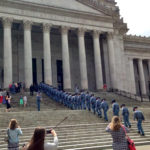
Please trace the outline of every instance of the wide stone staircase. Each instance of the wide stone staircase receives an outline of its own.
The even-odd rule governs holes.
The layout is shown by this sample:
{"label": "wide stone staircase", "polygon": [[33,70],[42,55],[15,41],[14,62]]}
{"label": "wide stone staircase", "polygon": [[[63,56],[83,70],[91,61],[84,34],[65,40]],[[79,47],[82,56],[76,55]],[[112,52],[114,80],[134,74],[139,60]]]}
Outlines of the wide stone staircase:
{"label": "wide stone staircase", "polygon": [[[1,104],[0,109],[0,150],[7,150],[7,143],[4,142],[4,138],[6,135],[6,129],[8,126],[10,119],[15,118],[18,120],[19,124],[22,128],[23,134],[20,138],[20,149],[23,144],[28,143],[32,136],[34,131],[35,127],[40,126],[44,127],[47,129],[53,128],[57,124],[66,117],[68,118],[59,126],[55,129],[58,135],[59,143],[58,150],[89,150],[87,149],[95,150],[112,149],[112,139],[109,133],[105,132],[105,129],[108,123],[104,122],[104,120],[99,118],[91,112],[89,112],[86,110],[70,110],[48,98],[45,95],[41,104],[41,111],[37,113],[36,109],[35,96],[33,97],[28,96],[28,107],[26,108],[20,107],[18,104],[18,100],[20,95],[14,95],[13,98],[13,107],[12,111],[8,113],[4,112],[5,108]],[[132,121],[132,127],[130,131],[129,136],[134,140],[136,145],[145,145],[150,144],[150,122],[146,121],[143,125],[146,135],[143,137],[137,134],[136,123]],[[46,141],[50,142],[54,141],[53,140],[52,136],[48,134],[46,137]],[[108,112],[111,113],[111,110]]]}

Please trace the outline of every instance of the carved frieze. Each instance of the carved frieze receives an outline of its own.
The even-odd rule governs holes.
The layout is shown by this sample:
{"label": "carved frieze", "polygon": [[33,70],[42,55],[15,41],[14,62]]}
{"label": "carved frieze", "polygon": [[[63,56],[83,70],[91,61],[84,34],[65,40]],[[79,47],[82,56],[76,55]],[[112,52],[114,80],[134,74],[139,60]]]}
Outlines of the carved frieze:
{"label": "carved frieze", "polygon": [[131,35],[124,35],[124,41],[134,42],[145,43],[150,43],[150,37],[141,36]]}

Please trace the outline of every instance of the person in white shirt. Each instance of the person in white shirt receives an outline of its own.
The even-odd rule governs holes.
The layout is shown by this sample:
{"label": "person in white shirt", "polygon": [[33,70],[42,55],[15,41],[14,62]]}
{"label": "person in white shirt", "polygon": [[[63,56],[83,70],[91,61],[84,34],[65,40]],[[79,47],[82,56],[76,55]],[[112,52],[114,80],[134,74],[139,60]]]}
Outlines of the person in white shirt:
{"label": "person in white shirt", "polygon": [[27,96],[24,96],[23,99],[24,103],[24,107],[26,107],[27,103]]}
{"label": "person in white shirt", "polygon": [[[29,143],[30,144],[28,144],[22,149],[25,150],[57,150],[58,142],[57,134],[56,134],[55,130],[49,130],[48,132],[44,129],[46,128],[42,128],[38,127],[39,128],[36,128],[32,137]],[[49,133],[51,133],[53,135],[54,139],[53,143],[47,142],[45,142],[45,135]]]}

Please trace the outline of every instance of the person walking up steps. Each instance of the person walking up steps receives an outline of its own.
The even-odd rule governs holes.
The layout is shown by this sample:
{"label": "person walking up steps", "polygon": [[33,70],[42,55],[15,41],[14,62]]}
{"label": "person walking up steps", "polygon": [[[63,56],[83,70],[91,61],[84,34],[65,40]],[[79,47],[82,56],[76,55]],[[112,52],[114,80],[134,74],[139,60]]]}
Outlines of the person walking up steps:
{"label": "person walking up steps", "polygon": [[103,108],[104,117],[105,121],[108,121],[107,112],[109,108],[108,104],[105,99],[103,99],[101,105],[102,110]]}
{"label": "person walking up steps", "polygon": [[128,145],[125,132],[124,130],[126,130],[127,134],[129,132],[128,128],[127,128],[122,125],[120,120],[118,116],[114,116],[112,119],[111,123],[106,127],[106,132],[109,132],[111,134],[113,141],[113,150],[128,150]]}
{"label": "person walking up steps", "polygon": [[126,108],[125,104],[122,104],[121,106],[123,119],[124,123],[125,126],[131,128],[131,125],[129,121],[129,111],[127,107]]}
{"label": "person walking up steps", "polygon": [[142,123],[145,119],[144,115],[143,114],[139,109],[138,111],[138,107],[134,107],[133,109],[134,113],[134,120],[137,120],[137,123],[138,133],[142,135],[143,137],[145,135],[143,130]]}
{"label": "person walking up steps", "polygon": [[115,101],[117,100],[112,100],[112,106],[113,112],[113,116],[119,116],[119,110],[120,112],[119,104]]}

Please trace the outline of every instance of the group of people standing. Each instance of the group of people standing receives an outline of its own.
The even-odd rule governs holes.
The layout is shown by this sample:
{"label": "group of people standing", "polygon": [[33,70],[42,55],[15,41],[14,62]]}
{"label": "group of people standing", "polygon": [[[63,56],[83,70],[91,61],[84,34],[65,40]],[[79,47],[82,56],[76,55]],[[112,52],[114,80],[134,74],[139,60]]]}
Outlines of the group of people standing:
{"label": "group of people standing", "polygon": [[21,82],[16,83],[18,82],[15,83],[14,81],[13,83],[9,85],[9,90],[11,94],[14,94],[22,92],[21,91],[21,90],[25,90],[25,84]]}

